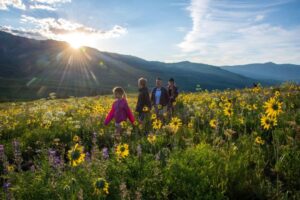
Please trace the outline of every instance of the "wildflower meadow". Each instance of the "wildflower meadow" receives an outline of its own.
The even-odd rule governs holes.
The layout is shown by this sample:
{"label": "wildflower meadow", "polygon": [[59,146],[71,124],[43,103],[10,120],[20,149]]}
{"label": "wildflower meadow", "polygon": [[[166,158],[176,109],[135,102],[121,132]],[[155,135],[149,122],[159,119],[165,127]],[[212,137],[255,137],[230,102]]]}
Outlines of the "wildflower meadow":
{"label": "wildflower meadow", "polygon": [[[286,83],[276,87],[259,87],[236,90],[212,91],[201,91],[194,93],[181,93],[174,104],[175,110],[172,117],[166,114],[162,117],[156,116],[152,110],[147,107],[143,108],[146,117],[142,123],[135,122],[132,126],[129,122],[121,124],[123,130],[120,140],[116,141],[114,137],[115,126],[112,122],[106,127],[103,123],[114,99],[110,96],[56,99],[54,92],[47,98],[28,102],[0,103],[0,166],[1,182],[0,199],[69,199],[215,199],[300,199],[300,86],[290,83]],[[137,96],[130,95],[127,99],[130,106],[134,111]]]}

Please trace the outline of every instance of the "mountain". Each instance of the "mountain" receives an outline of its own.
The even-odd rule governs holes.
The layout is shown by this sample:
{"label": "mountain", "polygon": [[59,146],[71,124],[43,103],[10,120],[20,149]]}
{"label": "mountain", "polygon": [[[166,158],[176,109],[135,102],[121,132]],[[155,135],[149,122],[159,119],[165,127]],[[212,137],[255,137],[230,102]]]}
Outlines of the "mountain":
{"label": "mountain", "polygon": [[300,65],[286,64],[277,64],[270,62],[262,64],[250,64],[246,65],[230,66],[226,66],[222,68],[231,72],[236,73],[249,78],[263,80],[273,80],[282,82],[287,81],[293,81],[299,83],[300,83]]}
{"label": "mountain", "polygon": [[[154,86],[156,76],[160,77],[166,82],[171,76],[175,79],[181,91],[194,91],[198,84],[204,89],[210,89],[242,88],[249,86],[258,81],[253,79],[230,72],[218,67],[202,64],[188,62],[168,63],[149,61],[136,57],[132,56],[106,52],[102,52],[92,48],[84,47],[77,50],[73,49],[65,42],[50,40],[36,40],[17,36],[4,32],[0,32],[0,101],[24,99],[34,99],[43,97],[47,97],[49,93],[56,92],[58,97],[79,96],[84,96],[102,94],[110,94],[113,87],[118,85],[123,87],[129,92],[133,92],[137,91],[137,79],[142,76],[147,78],[149,82],[149,87]],[[271,82],[263,82],[267,84]]]}

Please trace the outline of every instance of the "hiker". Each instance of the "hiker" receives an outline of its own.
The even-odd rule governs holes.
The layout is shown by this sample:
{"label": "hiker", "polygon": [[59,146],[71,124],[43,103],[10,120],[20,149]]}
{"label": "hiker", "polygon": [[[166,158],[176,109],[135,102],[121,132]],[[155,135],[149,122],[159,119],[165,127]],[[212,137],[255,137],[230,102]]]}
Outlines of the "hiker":
{"label": "hiker", "polygon": [[176,101],[176,99],[178,95],[178,89],[175,84],[175,82],[173,78],[170,78],[168,82],[168,88],[167,86],[169,98],[168,107],[168,113],[170,117],[173,115],[174,111],[174,105]]}
{"label": "hiker", "polygon": [[156,115],[157,115],[161,120],[165,112],[165,108],[168,104],[169,100],[169,97],[167,89],[162,86],[162,79],[158,77],[156,80],[156,87],[152,90],[151,97],[151,102],[154,107]]}
{"label": "hiker", "polygon": [[134,117],[128,105],[126,98],[126,94],[122,87],[116,87],[113,89],[113,93],[116,99],[115,100],[110,111],[107,116],[104,122],[104,125],[108,125],[112,119],[115,119],[115,138],[118,142],[120,140],[120,136],[123,130],[121,125],[122,122],[126,122],[128,118],[133,125],[134,121]]}
{"label": "hiker", "polygon": [[149,93],[147,86],[147,81],[145,78],[141,77],[138,81],[139,92],[138,97],[136,108],[136,111],[138,114],[139,121],[141,122],[144,120],[146,113],[148,113],[151,109],[151,103]]}

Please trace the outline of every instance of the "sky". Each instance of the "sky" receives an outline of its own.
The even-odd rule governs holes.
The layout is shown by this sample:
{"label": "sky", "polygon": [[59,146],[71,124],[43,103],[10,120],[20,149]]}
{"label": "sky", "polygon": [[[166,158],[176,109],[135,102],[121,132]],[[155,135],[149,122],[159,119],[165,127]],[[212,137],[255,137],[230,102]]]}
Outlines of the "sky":
{"label": "sky", "polygon": [[0,0],[0,30],[35,39],[52,39],[66,41],[75,47],[83,45],[93,47],[105,51],[137,56],[149,60],[154,60],[166,62],[172,62],[187,61],[210,64],[219,66],[271,62],[300,64],[300,0]]}

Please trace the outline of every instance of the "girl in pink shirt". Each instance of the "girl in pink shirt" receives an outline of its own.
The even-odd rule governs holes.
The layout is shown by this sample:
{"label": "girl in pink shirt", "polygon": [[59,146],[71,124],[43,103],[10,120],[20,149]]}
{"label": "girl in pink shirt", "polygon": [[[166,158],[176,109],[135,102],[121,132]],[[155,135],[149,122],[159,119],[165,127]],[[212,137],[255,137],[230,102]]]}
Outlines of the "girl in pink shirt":
{"label": "girl in pink shirt", "polygon": [[116,99],[113,104],[111,109],[106,118],[104,122],[105,125],[108,125],[113,118],[115,120],[116,132],[116,137],[118,140],[122,131],[121,122],[126,121],[127,121],[127,117],[133,125],[134,121],[134,117],[130,109],[126,100],[126,95],[124,90],[120,87],[115,87],[113,90],[113,94],[114,94]]}

